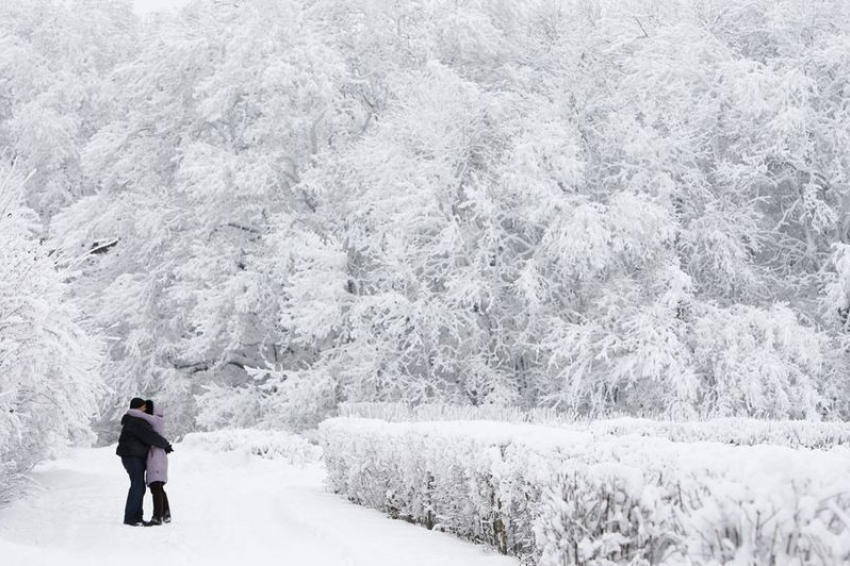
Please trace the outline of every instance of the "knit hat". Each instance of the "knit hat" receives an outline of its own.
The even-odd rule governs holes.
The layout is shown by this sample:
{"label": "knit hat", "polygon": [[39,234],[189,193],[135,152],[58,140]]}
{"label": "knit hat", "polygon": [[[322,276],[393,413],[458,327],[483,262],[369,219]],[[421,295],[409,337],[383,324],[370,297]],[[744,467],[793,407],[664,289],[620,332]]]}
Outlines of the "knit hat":
{"label": "knit hat", "polygon": [[145,404],[145,400],[137,397],[134,398],[130,400],[130,408],[133,409],[138,409],[143,405]]}

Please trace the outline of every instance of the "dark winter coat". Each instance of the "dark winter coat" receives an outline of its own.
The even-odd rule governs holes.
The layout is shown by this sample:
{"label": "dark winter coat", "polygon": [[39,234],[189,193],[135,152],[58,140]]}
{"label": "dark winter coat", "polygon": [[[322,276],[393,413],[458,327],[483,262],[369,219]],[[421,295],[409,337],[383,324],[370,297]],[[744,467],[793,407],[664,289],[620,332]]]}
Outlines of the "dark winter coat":
{"label": "dark winter coat", "polygon": [[[168,480],[168,456],[164,449],[152,445],[147,455],[146,482],[149,485],[154,482],[161,482],[166,483]],[[164,433],[164,416],[162,404],[156,403],[153,416],[139,410],[131,409],[126,413],[130,416],[133,416],[141,418],[147,421],[152,427],[155,432],[161,435]]]}
{"label": "dark winter coat", "polygon": [[125,414],[121,419],[122,429],[115,454],[124,457],[135,457],[147,459],[149,448],[155,446],[163,449],[167,452],[171,451],[170,443],[153,429],[150,423],[144,419],[130,414]]}

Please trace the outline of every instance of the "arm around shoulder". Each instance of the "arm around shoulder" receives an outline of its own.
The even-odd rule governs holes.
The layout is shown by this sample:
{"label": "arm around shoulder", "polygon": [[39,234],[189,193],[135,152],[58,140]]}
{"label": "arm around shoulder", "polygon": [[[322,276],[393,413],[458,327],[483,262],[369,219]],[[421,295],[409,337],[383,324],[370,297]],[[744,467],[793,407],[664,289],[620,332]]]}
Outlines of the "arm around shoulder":
{"label": "arm around shoulder", "polygon": [[168,452],[173,451],[168,440],[156,432],[148,422],[140,419],[140,422],[137,431],[137,433],[140,439],[147,444],[161,448]]}

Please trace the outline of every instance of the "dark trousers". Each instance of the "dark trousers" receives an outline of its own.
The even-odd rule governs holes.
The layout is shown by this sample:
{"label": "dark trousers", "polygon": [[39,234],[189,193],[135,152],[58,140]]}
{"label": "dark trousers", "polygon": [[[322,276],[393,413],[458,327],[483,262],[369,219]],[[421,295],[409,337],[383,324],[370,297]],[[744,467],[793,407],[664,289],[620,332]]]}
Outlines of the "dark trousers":
{"label": "dark trousers", "polygon": [[130,484],[125,507],[124,518],[124,523],[135,523],[143,520],[143,501],[146,490],[145,481],[146,459],[134,457],[122,457],[122,462],[129,476]]}
{"label": "dark trousers", "polygon": [[162,520],[166,518],[170,518],[170,508],[167,495],[164,489],[165,482],[158,481],[152,482],[149,485],[153,501],[153,519]]}

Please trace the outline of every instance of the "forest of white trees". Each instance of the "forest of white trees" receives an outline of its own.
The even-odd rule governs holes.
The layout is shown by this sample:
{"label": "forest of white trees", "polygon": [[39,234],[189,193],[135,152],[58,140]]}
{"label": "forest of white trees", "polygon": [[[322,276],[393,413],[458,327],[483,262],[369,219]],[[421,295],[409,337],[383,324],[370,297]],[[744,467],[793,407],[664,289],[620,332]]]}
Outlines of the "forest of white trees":
{"label": "forest of white trees", "polygon": [[91,414],[106,432],[134,394],[158,398],[170,408],[175,431],[232,426],[302,427],[314,424],[345,400],[545,407],[588,415],[621,414],[683,418],[714,416],[826,419],[850,417],[850,5],[840,0],[197,0],[179,12],[137,18],[129,0],[2,0],[0,9],[0,458],[50,434],[61,440],[84,433]]}

